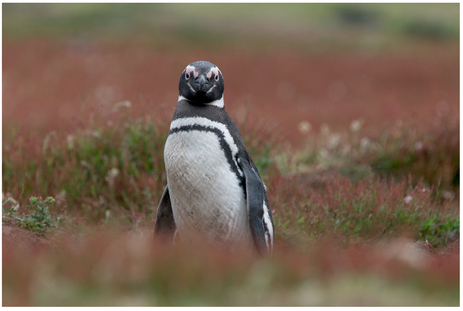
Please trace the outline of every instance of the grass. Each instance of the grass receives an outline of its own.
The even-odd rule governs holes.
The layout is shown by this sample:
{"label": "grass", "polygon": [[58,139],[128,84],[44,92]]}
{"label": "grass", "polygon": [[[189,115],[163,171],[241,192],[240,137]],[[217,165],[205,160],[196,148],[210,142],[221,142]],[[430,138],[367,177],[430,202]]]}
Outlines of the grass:
{"label": "grass", "polygon": [[389,306],[408,305],[457,305],[459,300],[458,276],[451,273],[458,265],[458,260],[447,261],[445,265],[431,260],[424,268],[417,264],[426,259],[418,253],[407,253],[404,242],[371,245],[367,248],[340,248],[325,240],[309,244],[305,252],[295,252],[278,246],[274,256],[257,261],[252,258],[199,249],[192,251],[177,248],[171,251],[153,243],[150,230],[122,234],[100,230],[85,239],[77,239],[70,236],[62,236],[55,241],[59,251],[49,251],[36,252],[32,261],[25,256],[26,252],[16,249],[3,254],[3,263],[9,267],[3,270],[3,289],[4,305],[93,306],[123,305],[152,306],[228,306],[279,305],[385,305]]}
{"label": "grass", "polygon": [[[357,237],[368,240],[393,236],[407,232],[415,239],[426,240],[436,247],[441,247],[459,236],[459,212],[455,205],[454,196],[458,196],[459,182],[459,120],[438,119],[420,131],[417,127],[400,123],[390,126],[370,137],[361,135],[362,120],[354,120],[349,129],[342,132],[331,132],[327,126],[318,134],[309,135],[307,149],[298,152],[295,162],[283,168],[292,173],[291,178],[280,181],[275,188],[281,191],[281,197],[277,197],[276,202],[280,202],[281,212],[275,216],[287,233],[295,232],[299,236],[302,228],[308,237],[317,237],[331,235],[347,240]],[[301,189],[288,198],[289,189]],[[282,218],[281,214],[291,218]]]}
{"label": "grass", "polygon": [[[152,229],[155,211],[165,180],[162,155],[168,128],[147,117],[137,118],[131,116],[130,106],[121,111],[116,109],[111,120],[92,121],[82,130],[66,135],[48,135],[43,139],[27,139],[21,133],[6,132],[3,147],[3,192],[9,198],[3,205],[4,218],[10,218],[22,211],[22,216],[7,225],[20,225],[45,237],[52,244],[40,252],[24,271],[23,249],[4,250],[3,295],[6,305],[294,305],[397,305],[456,304],[459,298],[451,275],[422,284],[417,280],[432,270],[445,274],[455,263],[448,260],[443,264],[428,258],[445,252],[459,236],[459,212],[454,200],[441,200],[432,192],[434,185],[423,180],[405,179],[385,179],[372,168],[368,173],[341,175],[342,171],[327,165],[308,170],[306,164],[283,149],[268,127],[246,118],[239,126],[269,190],[269,198],[275,223],[277,248],[274,257],[256,261],[246,256],[231,256],[206,250],[183,257],[185,250],[178,248],[171,252],[158,245],[152,248]],[[415,241],[428,241],[432,252],[414,254],[409,245]],[[365,157],[357,147],[344,154],[345,166]],[[336,265],[327,263],[347,254],[357,259],[343,260],[345,266],[340,272],[332,272]],[[32,209],[26,214],[23,207],[30,196],[49,196],[56,197],[56,203],[46,207],[54,200],[31,198]],[[395,144],[385,144],[382,152],[399,157]],[[399,296],[394,288],[416,293],[415,299]],[[50,220],[66,219],[66,226],[54,226]],[[421,172],[409,167],[409,176],[421,176]],[[365,257],[365,268],[352,263]],[[367,281],[382,294],[363,286]],[[395,247],[394,241],[400,241],[407,236],[407,242]],[[407,131],[402,131],[403,136],[396,141],[407,141]],[[375,270],[378,265],[384,270],[378,277]],[[332,150],[331,158],[339,160],[339,155]],[[442,139],[442,133],[434,132],[435,138]],[[402,270],[397,279],[390,275]],[[448,146],[441,141],[438,146]],[[439,158],[442,153],[432,153]]]}
{"label": "grass", "polygon": [[[52,194],[57,198],[60,206],[68,211],[80,212],[97,221],[105,217],[108,212],[117,215],[117,210],[132,210],[136,213],[148,208],[152,210],[154,203],[165,182],[162,153],[167,131],[158,129],[153,121],[139,119],[129,123],[123,121],[113,126],[91,128],[75,134],[59,138],[52,134],[47,135],[41,147],[33,150],[27,150],[27,146],[14,138],[6,143],[5,147],[13,152],[3,163],[4,185],[10,191],[22,192],[25,197],[35,193],[39,195]],[[15,158],[23,161],[12,162]]]}
{"label": "grass", "polygon": [[297,154],[298,166],[295,170],[308,170],[316,165],[324,169],[334,169],[345,175],[361,177],[372,172],[386,179],[392,177],[396,180],[409,179],[410,184],[417,185],[421,178],[428,186],[442,191],[438,194],[445,197],[451,195],[459,186],[459,119],[450,117],[436,117],[433,121],[418,125],[409,124],[405,125],[399,120],[395,124],[386,126],[368,135],[361,132],[363,120],[354,120],[348,129],[341,132],[331,132],[328,126],[324,127],[319,135],[308,135],[307,140],[307,148]]}
{"label": "grass", "polygon": [[[3,296],[5,305],[455,305],[459,304],[458,277],[459,261],[454,248],[459,247],[459,183],[453,182],[459,170],[459,120],[441,118],[420,128],[415,125],[397,123],[367,135],[362,129],[362,120],[355,120],[348,129],[333,132],[326,126],[318,133],[306,132],[307,147],[294,152],[286,147],[271,125],[257,122],[249,115],[238,124],[246,144],[268,188],[276,234],[276,249],[273,257],[259,260],[207,251],[168,250],[152,241],[152,232],[156,207],[166,182],[163,163],[163,148],[168,130],[167,124],[148,114],[136,117],[127,101],[113,105],[109,116],[83,115],[80,127],[73,132],[52,132],[42,137],[9,128],[3,130],[2,159],[3,220],[8,233],[19,225],[40,237],[20,238],[21,244],[4,231],[3,256]],[[415,250],[418,240],[430,247],[425,252]],[[36,199],[51,196],[57,201],[46,209],[51,200]],[[309,128],[307,124],[298,129]]]}
{"label": "grass", "polygon": [[[458,38],[458,4],[263,4],[109,5],[108,4],[3,4],[3,27],[6,47],[13,40],[26,40],[31,37],[71,40],[60,50],[61,44],[19,45],[18,50],[5,51],[10,68],[4,72],[6,121],[14,120],[2,129],[3,306],[454,306],[459,304],[459,117],[454,115],[453,47],[449,53],[446,44]],[[233,117],[244,114],[239,110],[249,88],[240,88],[242,70],[258,63],[259,70],[250,71],[250,77],[259,77],[261,87],[255,98],[272,98],[267,85],[278,87],[275,80],[263,79],[273,75],[286,75],[289,82],[305,81],[294,91],[296,95],[317,92],[318,95],[295,106],[281,107],[280,97],[258,109],[277,111],[276,116],[296,112],[286,129],[297,129],[305,135],[305,143],[296,149],[276,133],[283,129],[258,121],[250,111],[245,118],[236,117],[245,142],[267,186],[276,231],[275,251],[272,257],[252,258],[245,254],[229,254],[197,247],[197,249],[182,248],[181,242],[172,249],[153,240],[154,213],[166,182],[162,153],[168,131],[167,119],[155,108],[172,97],[166,86],[177,80],[177,73],[161,81],[158,74],[145,75],[149,67],[168,74],[175,71],[173,64],[192,57],[186,51],[184,56],[169,58],[174,50],[187,46],[202,53],[205,45],[218,54],[220,49],[244,49],[218,59],[236,71],[229,81],[239,91],[227,104]],[[364,52],[373,46],[417,44],[413,53],[422,48],[421,41],[443,46],[435,62],[359,62],[376,70],[365,73],[371,80],[357,99],[326,98],[330,83],[343,77],[329,67],[359,66],[357,61],[369,53],[354,56],[349,60],[333,58],[320,67],[306,61],[315,49],[347,53],[359,47]],[[301,48],[295,65],[280,55],[260,62],[241,53],[251,47],[260,53],[277,42],[279,50]],[[435,113],[433,119],[421,117],[415,121],[387,121],[383,115],[400,110],[394,117],[405,115],[404,102]],[[87,42],[126,40],[147,43],[134,49],[115,44],[102,48]],[[47,124],[48,135],[34,127],[40,123],[40,112],[55,116],[41,121]],[[304,68],[315,68],[316,74],[289,70],[303,61]],[[128,100],[146,97],[141,113]],[[48,108],[20,121],[38,103]],[[80,119],[66,118],[67,114],[77,115],[80,95],[89,94],[82,100]],[[341,105],[317,111],[318,107],[339,99]],[[367,111],[364,120],[347,110]],[[377,113],[382,124],[368,124]],[[400,95],[400,86],[417,91]],[[90,79],[95,66],[103,73]],[[96,92],[108,84],[113,92]],[[389,66],[404,67],[403,70],[388,72]],[[269,61],[277,67],[262,72]],[[319,128],[315,122],[332,120]],[[347,114],[342,118],[329,119],[336,114]],[[204,20],[205,7],[212,12]],[[308,80],[316,85],[306,90]],[[43,87],[35,80],[45,78]],[[152,90],[140,96],[140,90]],[[428,79],[417,79],[423,73]]]}
{"label": "grass", "polygon": [[[57,209],[73,213],[80,213],[96,222],[104,220],[108,214],[118,218],[123,224],[132,225],[146,217],[143,221],[151,221],[160,196],[166,184],[163,155],[164,144],[167,137],[168,129],[166,125],[159,125],[149,117],[131,118],[130,109],[126,107],[120,112],[116,103],[112,120],[107,121],[105,125],[90,125],[84,130],[60,138],[55,132],[49,133],[39,144],[34,146],[12,133],[8,133],[3,145],[3,185],[4,193],[10,193],[22,206],[30,195],[46,196],[51,193],[57,200]],[[249,136],[244,137],[251,153],[255,155],[257,167],[265,173],[271,161],[270,152],[273,146],[269,132],[258,136],[259,125],[248,124],[246,119],[243,125],[248,129]]]}
{"label": "grass", "polygon": [[[386,238],[392,238],[408,233],[416,240],[427,240],[435,247],[445,246],[447,241],[445,237],[449,235],[455,239],[459,234],[459,226],[450,225],[458,221],[459,217],[458,210],[448,202],[442,203],[436,202],[430,189],[421,183],[413,187],[404,182],[390,184],[371,175],[354,182],[347,177],[320,172],[317,174],[303,175],[298,178],[289,178],[277,181],[270,188],[277,190],[270,203],[275,210],[274,219],[280,229],[278,233],[281,238],[294,236],[300,239],[316,239],[329,236],[345,241],[375,241]],[[449,228],[447,233],[440,233],[436,231],[427,229],[430,222],[443,228]]]}
{"label": "grass", "polygon": [[[308,238],[331,236],[348,240],[355,236],[364,239],[389,237],[408,230],[415,239],[428,239],[436,247],[445,245],[449,236],[459,235],[459,227],[454,225],[459,216],[452,204],[453,200],[439,200],[439,190],[432,190],[439,186],[452,190],[451,175],[455,175],[458,168],[458,135],[455,140],[456,126],[450,129],[441,126],[441,130],[423,134],[427,140],[424,145],[441,152],[429,152],[427,158],[419,158],[415,146],[420,137],[410,137],[411,129],[397,132],[381,145],[384,136],[369,138],[368,148],[350,131],[334,146],[332,137],[341,137],[339,133],[322,133],[316,145],[311,145],[310,154],[300,153],[292,173],[289,169],[291,161],[280,159],[285,152],[276,145],[277,140],[266,127],[250,121],[246,118],[241,125],[246,143],[270,191],[270,198],[279,237],[285,239],[293,235]],[[148,117],[132,118],[128,107],[124,111],[115,111],[113,120],[64,137],[48,134],[40,146],[28,149],[21,139],[12,135],[3,145],[3,191],[10,194],[22,206],[29,196],[43,196],[52,195],[58,200],[56,212],[63,211],[84,216],[93,223],[99,223],[112,219],[125,226],[152,224],[158,200],[166,183],[163,161],[163,147],[168,130]],[[400,166],[383,166],[378,170],[378,159],[400,164]],[[311,170],[303,169],[308,163],[312,169],[317,162],[322,165]],[[447,234],[434,228],[443,228],[450,223]],[[410,154],[410,161],[399,162]],[[387,180],[387,176],[395,176],[395,180]],[[432,231],[426,223],[432,223]]]}
{"label": "grass", "polygon": [[[68,243],[59,253],[47,252],[38,253],[35,260],[25,265],[28,260],[13,253],[5,254],[3,261],[11,268],[3,271],[3,286],[4,303],[24,305],[82,306],[89,305],[99,306],[116,305],[200,306],[307,305],[396,305],[440,305],[444,301],[458,304],[458,278],[447,276],[444,268],[436,264],[431,265],[424,273],[421,269],[412,268],[398,257],[380,259],[381,250],[367,252],[363,248],[338,251],[327,243],[313,245],[309,255],[278,251],[273,258],[266,258],[257,262],[245,257],[228,256],[220,253],[200,252],[188,253],[177,251],[170,253],[164,249],[152,246],[152,242],[147,233],[122,236],[101,232],[83,241],[79,248],[71,238],[63,239]],[[341,272],[338,264],[344,264]]]}

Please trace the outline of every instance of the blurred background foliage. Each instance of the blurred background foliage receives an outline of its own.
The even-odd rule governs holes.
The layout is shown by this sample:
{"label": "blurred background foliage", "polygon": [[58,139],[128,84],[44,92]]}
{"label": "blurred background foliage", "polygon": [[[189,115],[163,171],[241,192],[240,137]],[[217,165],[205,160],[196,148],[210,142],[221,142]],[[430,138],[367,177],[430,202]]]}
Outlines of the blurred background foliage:
{"label": "blurred background foliage", "polygon": [[24,4],[4,3],[3,8],[3,38],[43,35],[53,37],[65,37],[72,36],[110,40],[139,40],[172,48],[176,48],[178,44],[201,48],[204,43],[214,43],[217,48],[232,47],[238,43],[258,47],[264,44],[280,46],[288,41],[303,47],[312,48],[314,43],[327,43],[346,46],[373,46],[386,44],[392,40],[409,40],[413,38],[422,38],[436,40],[451,39],[456,40],[459,36],[459,3],[441,4],[424,3],[392,4],[337,4],[333,3],[317,4],[145,4],[58,4]]}

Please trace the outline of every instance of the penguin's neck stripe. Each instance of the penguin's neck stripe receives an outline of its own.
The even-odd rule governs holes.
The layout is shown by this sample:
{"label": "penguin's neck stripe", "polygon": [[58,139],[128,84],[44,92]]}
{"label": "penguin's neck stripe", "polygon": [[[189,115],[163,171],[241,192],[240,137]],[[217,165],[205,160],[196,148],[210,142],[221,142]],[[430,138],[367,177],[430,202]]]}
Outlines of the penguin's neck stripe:
{"label": "penguin's neck stripe", "polygon": [[194,131],[211,132],[217,135],[221,149],[223,150],[231,171],[235,174],[238,180],[240,185],[244,191],[245,183],[243,173],[239,167],[236,161],[236,154],[233,154],[229,144],[226,140],[224,133],[218,129],[213,127],[205,126],[198,124],[192,124],[190,125],[184,125],[176,127],[170,129],[169,136],[177,133]]}
{"label": "penguin's neck stripe", "polygon": [[[204,105],[208,105],[215,106],[220,108],[224,108],[224,98],[222,94],[222,97],[220,99],[212,101],[213,102],[207,103]],[[178,100],[178,102],[182,100],[189,101],[188,99],[181,95],[179,95]]]}
{"label": "penguin's neck stripe", "polygon": [[222,123],[218,122],[202,117],[188,117],[186,118],[181,118],[173,120],[171,123],[170,129],[171,131],[176,128],[187,126],[198,125],[206,127],[214,128],[220,131],[224,137],[224,138],[232,153],[233,158],[235,158],[239,151],[237,146],[226,125]]}

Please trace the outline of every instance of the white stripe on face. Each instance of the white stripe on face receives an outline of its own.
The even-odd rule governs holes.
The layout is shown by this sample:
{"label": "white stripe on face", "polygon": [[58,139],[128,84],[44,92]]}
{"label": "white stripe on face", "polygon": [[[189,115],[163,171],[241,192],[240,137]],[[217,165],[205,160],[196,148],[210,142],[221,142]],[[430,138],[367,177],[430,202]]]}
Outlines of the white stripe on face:
{"label": "white stripe on face", "polygon": [[209,79],[213,76],[211,75],[214,74],[214,76],[218,76],[219,75],[219,71],[221,71],[217,68],[219,67],[212,67],[209,71],[206,76],[207,76],[208,80]]}
{"label": "white stripe on face", "polygon": [[196,70],[197,69],[193,66],[188,65],[185,70],[185,74],[187,74],[191,76],[192,73],[195,79],[196,78],[197,78],[199,74]]}

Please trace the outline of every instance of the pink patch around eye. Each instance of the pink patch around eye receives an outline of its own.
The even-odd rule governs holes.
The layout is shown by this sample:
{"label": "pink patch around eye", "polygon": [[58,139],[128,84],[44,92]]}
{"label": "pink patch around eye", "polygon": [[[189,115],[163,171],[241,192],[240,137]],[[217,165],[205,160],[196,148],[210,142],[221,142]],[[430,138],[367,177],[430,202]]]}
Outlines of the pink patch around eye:
{"label": "pink patch around eye", "polygon": [[189,79],[191,75],[192,73],[195,79],[199,74],[194,68],[187,66],[185,75],[186,79]]}
{"label": "pink patch around eye", "polygon": [[208,72],[207,77],[209,80],[211,77],[213,73],[215,77],[215,80],[218,80],[218,70],[217,68],[213,68]]}

